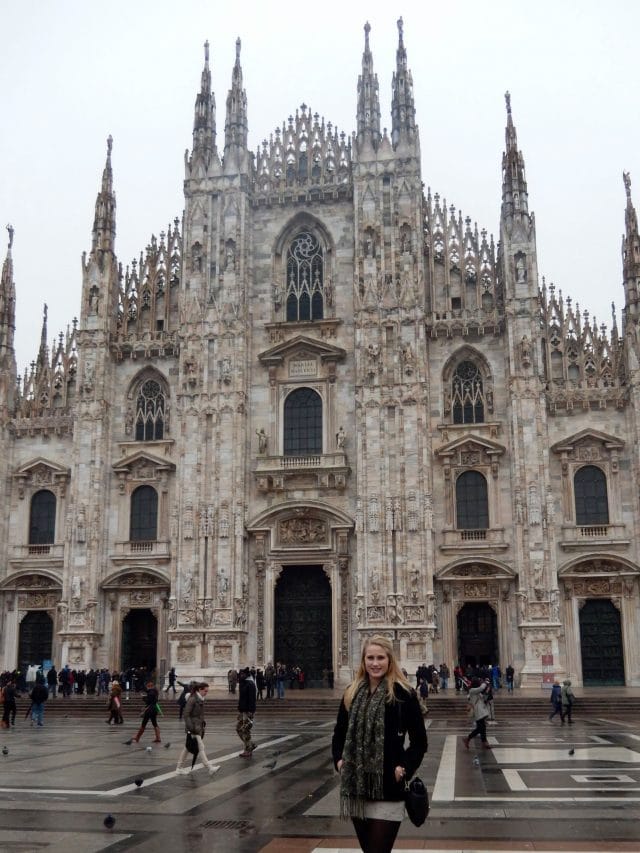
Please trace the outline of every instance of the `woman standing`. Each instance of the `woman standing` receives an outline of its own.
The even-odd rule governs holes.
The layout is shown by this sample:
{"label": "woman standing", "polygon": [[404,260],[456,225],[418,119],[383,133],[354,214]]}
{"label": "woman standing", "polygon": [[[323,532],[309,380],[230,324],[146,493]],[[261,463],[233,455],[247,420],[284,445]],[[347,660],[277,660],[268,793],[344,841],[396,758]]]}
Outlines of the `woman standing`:
{"label": "woman standing", "polygon": [[[392,850],[404,813],[404,786],[417,770],[427,749],[427,736],[417,696],[402,672],[396,660],[391,642],[384,636],[374,636],[364,643],[358,674],[345,692],[339,711],[332,742],[334,766],[341,776],[340,787],[341,815],[352,819],[361,849],[366,853],[388,853]],[[405,738],[408,733],[410,745],[405,749]]]}

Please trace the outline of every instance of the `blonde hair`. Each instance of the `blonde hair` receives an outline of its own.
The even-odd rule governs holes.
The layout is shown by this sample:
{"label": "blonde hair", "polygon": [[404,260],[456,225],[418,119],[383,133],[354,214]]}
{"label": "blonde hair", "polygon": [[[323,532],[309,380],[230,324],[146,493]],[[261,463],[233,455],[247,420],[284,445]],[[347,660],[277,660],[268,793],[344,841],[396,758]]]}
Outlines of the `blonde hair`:
{"label": "blonde hair", "polygon": [[349,710],[354,698],[360,687],[369,682],[365,664],[365,656],[368,648],[372,645],[380,646],[388,657],[389,663],[388,670],[384,677],[386,684],[386,702],[395,702],[394,686],[398,685],[407,691],[412,691],[411,686],[401,669],[395,655],[392,643],[388,638],[382,635],[375,635],[364,641],[359,668],[354,679],[345,691],[343,699],[346,709]]}

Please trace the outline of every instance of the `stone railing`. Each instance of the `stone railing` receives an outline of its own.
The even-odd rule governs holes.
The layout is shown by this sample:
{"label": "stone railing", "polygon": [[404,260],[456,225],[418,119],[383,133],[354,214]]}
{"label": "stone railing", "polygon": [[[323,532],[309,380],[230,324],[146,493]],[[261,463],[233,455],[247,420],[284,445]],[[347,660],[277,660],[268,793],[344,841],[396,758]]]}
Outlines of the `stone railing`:
{"label": "stone railing", "polygon": [[630,543],[630,538],[625,524],[610,524],[584,525],[562,525],[560,532],[559,543],[564,550],[600,547],[606,548],[611,547],[628,547]]}
{"label": "stone railing", "polygon": [[254,473],[259,491],[263,492],[280,491],[286,488],[295,488],[344,489],[350,470],[345,452],[340,452],[294,456],[262,456],[257,458]]}
{"label": "stone railing", "polygon": [[492,528],[490,529],[455,529],[442,531],[442,540],[439,546],[441,551],[452,552],[465,552],[471,550],[477,551],[506,550],[509,546],[509,542],[505,540],[504,528]]}
{"label": "stone railing", "polygon": [[126,561],[131,559],[150,558],[157,560],[167,561],[170,557],[170,541],[148,540],[133,541],[117,542],[113,545],[110,557],[113,561],[118,562]]}

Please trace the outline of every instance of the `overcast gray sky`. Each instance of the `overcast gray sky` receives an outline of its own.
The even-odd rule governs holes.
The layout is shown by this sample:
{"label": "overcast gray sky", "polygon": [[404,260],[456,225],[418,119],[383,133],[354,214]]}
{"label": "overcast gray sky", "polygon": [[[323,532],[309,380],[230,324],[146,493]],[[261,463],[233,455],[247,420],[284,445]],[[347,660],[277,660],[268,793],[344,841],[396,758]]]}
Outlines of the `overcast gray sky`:
{"label": "overcast gray sky", "polygon": [[[413,77],[423,162],[423,182],[498,237],[505,113],[503,93],[510,90],[519,144],[525,156],[530,206],[536,214],[539,272],[610,327],[612,301],[622,308],[621,236],[624,228],[623,168],[631,173],[633,197],[640,208],[640,109],[637,96],[640,5],[636,0],[538,0],[534,3],[460,0],[391,3],[324,0],[321,4],[194,0],[112,0],[108,3],[85,0],[0,0],[0,29],[4,35],[0,61],[0,223],[15,226],[13,255],[17,293],[16,353],[20,372],[37,353],[44,301],[49,305],[49,341],[80,313],[82,251],[90,249],[94,205],[104,163],[107,135],[114,137],[113,162],[117,209],[116,255],[125,266],[183,210],[183,154],[191,142],[194,99],[200,84],[204,41],[209,39],[219,141],[223,138],[225,102],[235,55],[235,39],[241,37],[251,150],[303,102],[350,134],[355,127],[357,77],[361,66],[364,22],[371,21],[371,46],[380,87],[383,126],[390,125],[390,94],[397,42],[396,18],[403,15],[405,43]],[[7,241],[3,230],[0,257],[5,257]]]}

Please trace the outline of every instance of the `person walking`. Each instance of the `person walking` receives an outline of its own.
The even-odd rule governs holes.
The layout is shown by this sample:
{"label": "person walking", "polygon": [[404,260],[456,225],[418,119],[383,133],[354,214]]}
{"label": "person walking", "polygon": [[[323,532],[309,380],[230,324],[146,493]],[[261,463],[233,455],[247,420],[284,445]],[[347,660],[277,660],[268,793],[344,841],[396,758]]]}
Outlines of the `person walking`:
{"label": "person walking", "polygon": [[[402,672],[389,639],[383,636],[373,636],[364,643],[358,672],[342,697],[332,740],[332,754],[335,770],[340,773],[340,809],[342,818],[351,819],[361,848],[366,853],[388,853],[392,850],[404,813],[404,786],[417,770],[427,749],[427,735],[416,693]],[[404,745],[408,734],[409,746]]]}
{"label": "person walking", "polygon": [[[203,765],[209,770],[209,775],[213,775],[220,767],[211,764],[206,755],[203,740],[206,723],[204,717],[204,701],[210,686],[204,682],[195,683],[187,701],[184,712],[185,734],[194,738],[198,749],[196,756],[201,758]],[[176,768],[176,773],[186,775],[192,771],[195,760],[191,766],[183,767],[184,762],[194,754],[187,749],[186,743],[180,754]]]}
{"label": "person walking", "polygon": [[244,749],[238,757],[251,758],[256,746],[251,737],[253,725],[253,721],[256,708],[257,694],[256,685],[249,668],[245,668],[239,672],[239,698],[236,731],[243,744]]}
{"label": "person walking", "polygon": [[32,725],[35,723],[38,727],[44,726],[44,713],[45,703],[48,698],[48,690],[44,683],[36,683],[30,693],[30,697],[32,705],[31,709]]}
{"label": "person walking", "polygon": [[106,722],[110,725],[112,724],[116,725],[124,723],[121,711],[121,701],[122,689],[118,681],[114,681],[111,686],[110,697],[108,705],[109,717]]}
{"label": "person walking", "polygon": [[478,678],[474,677],[471,682],[471,686],[469,690],[468,700],[471,705],[473,718],[475,722],[475,726],[468,736],[462,739],[466,749],[469,749],[470,741],[479,734],[481,739],[482,745],[485,749],[493,748],[487,743],[486,726],[486,721],[489,716],[489,710],[485,701],[486,692],[489,686],[488,681],[482,681]]}
{"label": "person walking", "polygon": [[564,725],[566,719],[569,725],[573,724],[571,717],[572,711],[572,707],[575,697],[574,693],[571,686],[571,681],[568,679],[564,679],[561,691],[561,725]]}
{"label": "person walking", "polygon": [[507,689],[508,692],[513,692],[514,686],[514,681],[515,671],[512,665],[510,663],[505,670],[505,677]]}
{"label": "person walking", "polygon": [[161,743],[160,730],[157,721],[158,704],[159,695],[153,681],[149,681],[144,699],[144,707],[141,725],[136,735],[132,738],[132,742],[138,743],[148,723],[151,722],[154,729],[155,735],[154,743]]}
{"label": "person walking", "polygon": [[165,693],[172,689],[174,698],[175,698],[176,694],[176,680],[177,678],[175,668],[171,667],[168,674],[168,682],[167,686],[164,691]]}
{"label": "person walking", "polygon": [[3,713],[2,720],[2,728],[8,729],[15,726],[16,710],[17,712],[16,701],[17,693],[15,679],[11,677],[2,690]]}
{"label": "person walking", "polygon": [[559,682],[555,681],[552,687],[550,697],[550,701],[554,709],[552,713],[549,714],[549,722],[558,714],[562,721],[562,709],[561,690],[561,686]]}
{"label": "person walking", "polygon": [[285,695],[286,667],[280,663],[276,663],[276,676],[277,698],[280,699],[284,699]]}
{"label": "person walking", "polygon": [[52,666],[47,672],[46,680],[49,692],[49,696],[52,698],[56,698],[57,689],[58,677],[55,667]]}

